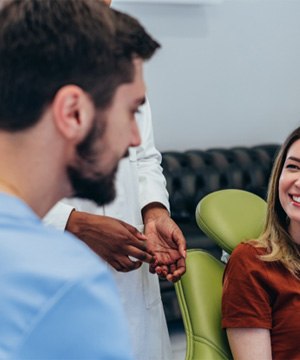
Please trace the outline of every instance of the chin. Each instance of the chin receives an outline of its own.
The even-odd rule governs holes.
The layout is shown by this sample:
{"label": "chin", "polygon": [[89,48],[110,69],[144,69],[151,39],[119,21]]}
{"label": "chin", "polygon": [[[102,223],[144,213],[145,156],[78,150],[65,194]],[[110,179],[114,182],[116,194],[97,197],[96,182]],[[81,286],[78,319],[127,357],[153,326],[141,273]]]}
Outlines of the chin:
{"label": "chin", "polygon": [[69,178],[72,185],[73,191],[73,197],[91,200],[95,202],[98,206],[102,206],[107,204],[111,202],[115,199],[116,195],[115,185],[115,181],[116,167],[112,172],[112,173],[106,176],[99,175],[92,179],[88,178],[81,174],[78,170],[73,168],[69,168],[68,171]]}

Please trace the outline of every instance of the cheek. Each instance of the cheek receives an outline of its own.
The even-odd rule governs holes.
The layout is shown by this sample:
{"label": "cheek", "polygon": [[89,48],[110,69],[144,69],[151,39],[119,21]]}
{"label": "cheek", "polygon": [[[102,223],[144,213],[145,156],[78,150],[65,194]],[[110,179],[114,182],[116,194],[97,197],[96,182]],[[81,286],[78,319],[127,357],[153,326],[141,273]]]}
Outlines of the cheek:
{"label": "cheek", "polygon": [[287,176],[287,174],[283,172],[280,176],[279,179],[279,181],[278,186],[280,191],[280,188],[285,189],[288,185],[289,181],[290,183],[289,176]]}
{"label": "cheek", "polygon": [[132,126],[130,121],[124,116],[122,120],[121,118],[119,122],[115,127],[112,136],[114,139],[114,146],[117,150],[117,148],[121,148],[128,145],[129,144],[132,132]]}

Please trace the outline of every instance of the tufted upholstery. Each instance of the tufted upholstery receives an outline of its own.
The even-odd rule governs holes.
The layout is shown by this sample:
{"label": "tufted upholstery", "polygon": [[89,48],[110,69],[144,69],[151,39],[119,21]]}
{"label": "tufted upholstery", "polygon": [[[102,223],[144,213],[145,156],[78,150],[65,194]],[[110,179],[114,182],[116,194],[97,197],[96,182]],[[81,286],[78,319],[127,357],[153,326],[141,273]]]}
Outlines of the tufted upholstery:
{"label": "tufted upholstery", "polygon": [[[188,248],[202,248],[218,258],[221,256],[221,250],[199,230],[195,220],[195,210],[198,203],[204,196],[216,190],[232,188],[246,190],[265,198],[267,190],[268,181],[275,156],[280,144],[263,144],[251,147],[213,148],[206,150],[191,150],[183,152],[172,151],[162,152],[162,164],[167,182],[167,186],[170,196],[171,216],[181,228],[186,238]],[[176,319],[180,317],[173,286],[165,281],[161,281],[162,298],[165,306],[166,315],[168,320]]]}

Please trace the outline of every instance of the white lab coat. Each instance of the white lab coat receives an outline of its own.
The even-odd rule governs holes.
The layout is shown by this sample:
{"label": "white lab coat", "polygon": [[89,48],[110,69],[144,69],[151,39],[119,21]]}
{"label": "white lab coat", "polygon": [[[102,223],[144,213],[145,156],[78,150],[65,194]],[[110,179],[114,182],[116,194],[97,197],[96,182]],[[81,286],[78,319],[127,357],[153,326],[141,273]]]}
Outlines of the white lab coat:
{"label": "white lab coat", "polygon": [[[129,158],[124,159],[120,162],[116,180],[117,197],[113,203],[104,207],[97,207],[93,202],[80,199],[69,199],[59,203],[50,211],[44,219],[45,223],[64,229],[70,213],[73,208],[79,211],[83,211],[95,214],[105,215],[120,219],[142,230],[143,224],[141,210],[144,206],[152,202],[160,202],[169,210],[168,197],[165,179],[160,165],[161,156],[154,146],[153,133],[150,108],[148,101],[137,118],[142,138],[141,146],[129,149]],[[118,272],[112,269],[128,319],[135,358],[139,360],[164,360],[171,359],[171,346],[160,294],[158,277],[150,273],[148,264],[143,264],[140,269],[126,273]]]}

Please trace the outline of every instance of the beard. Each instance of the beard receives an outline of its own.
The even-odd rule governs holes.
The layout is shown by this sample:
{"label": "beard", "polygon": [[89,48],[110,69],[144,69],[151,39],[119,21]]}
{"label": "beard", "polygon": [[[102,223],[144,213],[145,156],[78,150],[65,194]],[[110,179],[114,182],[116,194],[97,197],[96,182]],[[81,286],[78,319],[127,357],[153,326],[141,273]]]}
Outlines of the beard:
{"label": "beard", "polygon": [[116,196],[115,183],[115,175],[117,171],[116,167],[113,172],[105,176],[98,174],[93,178],[89,178],[84,175],[80,170],[73,167],[68,167],[68,175],[74,192],[73,195],[78,198],[88,199],[94,201],[99,206],[107,204],[113,200]]}
{"label": "beard", "polygon": [[77,158],[75,164],[67,166],[67,174],[73,190],[72,196],[80,198],[87,199],[94,201],[97,205],[101,206],[113,201],[116,195],[115,182],[118,161],[116,159],[116,165],[108,174],[104,174],[98,171],[97,170],[101,161],[101,155],[104,152],[101,143],[97,150],[96,143],[104,136],[106,125],[106,119],[98,113],[94,121],[92,128],[89,132],[84,140],[77,146],[76,151]]}

